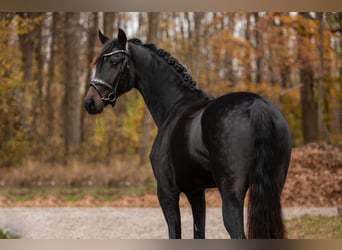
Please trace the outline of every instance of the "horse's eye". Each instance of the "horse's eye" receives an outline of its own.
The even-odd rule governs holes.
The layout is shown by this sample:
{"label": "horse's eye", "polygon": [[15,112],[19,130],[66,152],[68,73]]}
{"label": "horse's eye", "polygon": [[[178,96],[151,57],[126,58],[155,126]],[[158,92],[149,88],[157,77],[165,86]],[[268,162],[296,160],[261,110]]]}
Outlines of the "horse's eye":
{"label": "horse's eye", "polygon": [[115,66],[121,62],[122,60],[122,58],[115,58],[111,60],[112,65]]}

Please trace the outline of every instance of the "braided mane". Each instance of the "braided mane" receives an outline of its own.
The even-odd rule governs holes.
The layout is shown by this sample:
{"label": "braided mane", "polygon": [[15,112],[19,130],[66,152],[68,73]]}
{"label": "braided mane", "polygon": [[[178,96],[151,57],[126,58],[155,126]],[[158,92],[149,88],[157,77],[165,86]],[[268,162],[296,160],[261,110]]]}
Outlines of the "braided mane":
{"label": "braided mane", "polygon": [[[192,90],[196,89],[196,81],[193,80],[191,76],[183,65],[179,63],[177,59],[173,57],[166,51],[162,49],[158,49],[154,44],[144,44],[141,40],[137,38],[132,38],[134,39],[129,39],[128,42],[130,42],[136,45],[142,46],[157,54],[157,55],[163,59],[170,65],[174,67],[174,68],[182,77],[187,86]],[[104,54],[110,52],[113,48],[117,46],[118,44],[116,39],[109,40],[111,41],[106,42],[104,46],[98,54],[93,60],[91,64],[91,67],[95,65],[100,61]]]}
{"label": "braided mane", "polygon": [[193,80],[191,76],[183,65],[179,63],[177,59],[173,57],[166,51],[162,49],[158,49],[154,44],[144,44],[140,39],[134,38],[133,39],[129,39],[128,41],[136,45],[142,46],[157,54],[157,55],[165,60],[169,65],[173,66],[178,73],[181,74],[184,81],[190,89],[195,89],[196,87],[196,81]]}

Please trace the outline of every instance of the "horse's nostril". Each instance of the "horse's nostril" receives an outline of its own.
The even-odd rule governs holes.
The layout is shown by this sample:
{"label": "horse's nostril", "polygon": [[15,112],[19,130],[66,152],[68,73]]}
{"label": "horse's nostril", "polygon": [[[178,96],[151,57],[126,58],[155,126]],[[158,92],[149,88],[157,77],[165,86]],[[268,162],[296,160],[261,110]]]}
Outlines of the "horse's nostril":
{"label": "horse's nostril", "polygon": [[85,107],[87,111],[94,111],[95,109],[95,103],[93,99],[94,98],[87,98],[84,102],[84,107]]}

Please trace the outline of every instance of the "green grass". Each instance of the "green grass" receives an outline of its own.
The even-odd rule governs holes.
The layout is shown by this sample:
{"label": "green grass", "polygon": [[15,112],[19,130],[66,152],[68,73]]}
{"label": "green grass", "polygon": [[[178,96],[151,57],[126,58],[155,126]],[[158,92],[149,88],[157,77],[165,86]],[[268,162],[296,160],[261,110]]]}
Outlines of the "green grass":
{"label": "green grass", "polygon": [[127,186],[105,187],[71,187],[69,186],[63,187],[4,187],[0,188],[0,196],[6,197],[13,201],[17,201],[18,202],[31,200],[36,197],[45,198],[49,196],[53,196],[64,201],[76,201],[81,199],[87,196],[91,196],[101,201],[111,201],[119,199],[124,196],[128,196],[135,197],[141,196],[145,194],[154,194],[156,189],[154,181],[147,180],[143,185],[135,186]]}
{"label": "green grass", "polygon": [[16,236],[11,234],[12,233],[10,233],[6,231],[0,230],[0,239],[16,239],[20,238]]}
{"label": "green grass", "polygon": [[305,216],[303,217],[285,221],[285,225],[287,232],[287,237],[290,239],[342,239],[342,216],[331,217],[319,216]]}

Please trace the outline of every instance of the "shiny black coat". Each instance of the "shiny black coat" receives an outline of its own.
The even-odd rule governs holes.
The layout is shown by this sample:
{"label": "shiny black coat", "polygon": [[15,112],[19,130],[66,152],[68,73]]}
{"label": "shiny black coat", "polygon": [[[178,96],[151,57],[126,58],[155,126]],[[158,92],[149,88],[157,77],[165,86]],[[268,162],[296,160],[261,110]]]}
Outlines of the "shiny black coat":
{"label": "shiny black coat", "polygon": [[223,219],[226,228],[232,238],[245,238],[243,215],[244,199],[249,188],[248,215],[248,238],[284,238],[284,228],[281,216],[280,196],[285,182],[291,154],[291,138],[288,125],[279,109],[270,101],[254,93],[243,92],[226,94],[216,99],[198,88],[185,68],[167,52],[152,45],[143,43],[138,39],[127,40],[124,32],[120,29],[117,39],[108,40],[101,32],[98,36],[105,45],[95,61],[97,67],[94,80],[89,89],[84,102],[86,110],[91,114],[100,114],[106,104],[105,100],[112,96],[116,98],[134,88],[140,92],[158,128],[158,132],[153,145],[150,156],[153,171],[157,181],[158,198],[168,225],[170,238],[181,238],[181,219],[179,205],[179,193],[185,193],[191,205],[194,219],[194,238],[205,238],[205,189],[217,187],[221,193]]}

